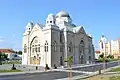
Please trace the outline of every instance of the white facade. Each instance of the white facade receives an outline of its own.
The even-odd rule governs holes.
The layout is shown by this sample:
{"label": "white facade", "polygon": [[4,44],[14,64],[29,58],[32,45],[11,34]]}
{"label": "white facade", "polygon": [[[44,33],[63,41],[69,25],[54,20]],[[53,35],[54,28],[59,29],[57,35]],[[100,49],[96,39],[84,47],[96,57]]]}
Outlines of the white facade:
{"label": "white facade", "polygon": [[73,64],[83,64],[90,63],[94,62],[94,47],[92,43],[92,37],[85,33],[84,28],[81,26],[77,26],[73,24],[71,19],[68,13],[64,11],[62,11],[58,13],[55,15],[51,14],[50,13],[46,19],[46,24],[44,25],[36,23],[36,24],[30,22],[26,27],[26,29],[24,33],[23,34],[23,47],[22,64],[27,65],[34,65],[45,66],[47,63],[49,67],[51,67],[55,64],[57,66],[63,66],[67,65],[64,61],[64,59],[70,56],[73,56]]}

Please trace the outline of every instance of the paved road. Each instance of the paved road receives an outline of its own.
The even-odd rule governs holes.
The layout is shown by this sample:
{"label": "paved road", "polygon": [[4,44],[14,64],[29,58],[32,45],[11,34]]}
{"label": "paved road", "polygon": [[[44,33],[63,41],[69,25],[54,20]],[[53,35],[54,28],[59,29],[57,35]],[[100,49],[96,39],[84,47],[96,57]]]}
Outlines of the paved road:
{"label": "paved road", "polygon": [[[37,73],[31,74],[27,74],[23,75],[22,73],[22,75],[12,76],[4,76],[0,78],[0,80],[53,80],[57,79],[64,78],[68,77],[68,73],[66,72],[53,71],[51,72]],[[72,73],[74,77],[75,76],[82,75],[82,73]]]}
{"label": "paved road", "polygon": [[[41,73],[37,74],[39,73],[29,74],[22,75],[12,76],[8,76],[0,77],[0,80],[52,80],[57,79],[64,78],[68,77],[68,72],[66,71],[54,71],[50,72]],[[82,67],[81,66],[78,68],[73,68],[73,70],[80,71],[94,72],[100,70],[98,69],[103,69],[103,63],[99,63],[101,64],[94,64],[96,65],[92,64],[94,65],[89,65]],[[119,65],[119,62],[115,61],[117,62],[111,62],[107,63],[107,68],[117,66]],[[84,74],[81,72],[79,73],[75,72],[77,73],[73,72],[73,76],[76,76]],[[26,71],[28,69],[33,69],[34,68],[35,71],[35,67],[29,67],[29,65],[26,69],[25,67]],[[6,67],[8,67],[7,64]],[[18,67],[20,66],[18,65],[17,65]],[[22,68],[24,69],[23,66]],[[3,67],[2,65],[1,67]],[[85,74],[87,73],[83,73]]]}
{"label": "paved road", "polygon": [[[83,71],[94,72],[100,70],[98,69],[103,69],[104,63],[99,63],[101,64],[97,64],[83,67],[74,68],[71,70]],[[113,66],[118,66],[119,64],[120,63],[116,61],[114,62],[107,62],[106,64],[106,68],[115,67]]]}

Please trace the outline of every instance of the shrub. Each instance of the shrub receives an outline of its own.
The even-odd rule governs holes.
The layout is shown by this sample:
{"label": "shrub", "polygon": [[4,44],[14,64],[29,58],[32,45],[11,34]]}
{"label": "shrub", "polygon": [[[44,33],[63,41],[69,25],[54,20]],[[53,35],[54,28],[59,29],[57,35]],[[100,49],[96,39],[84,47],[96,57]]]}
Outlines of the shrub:
{"label": "shrub", "polygon": [[16,70],[16,66],[15,68],[14,63],[11,69],[12,70]]}
{"label": "shrub", "polygon": [[49,70],[51,68],[48,67],[48,63],[47,65],[46,63],[45,70]]}

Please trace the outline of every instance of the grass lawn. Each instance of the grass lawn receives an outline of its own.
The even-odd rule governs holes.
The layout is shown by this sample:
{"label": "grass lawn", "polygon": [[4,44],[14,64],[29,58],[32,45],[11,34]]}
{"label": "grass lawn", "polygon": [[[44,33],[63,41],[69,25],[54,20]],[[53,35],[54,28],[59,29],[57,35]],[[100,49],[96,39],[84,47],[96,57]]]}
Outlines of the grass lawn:
{"label": "grass lawn", "polygon": [[2,64],[21,64],[21,62],[19,61],[12,61],[8,62],[2,62]]}
{"label": "grass lawn", "polygon": [[120,72],[120,67],[116,68],[114,68],[110,71],[115,72]]}
{"label": "grass lawn", "polygon": [[0,70],[0,73],[12,72],[24,72],[21,70]]}

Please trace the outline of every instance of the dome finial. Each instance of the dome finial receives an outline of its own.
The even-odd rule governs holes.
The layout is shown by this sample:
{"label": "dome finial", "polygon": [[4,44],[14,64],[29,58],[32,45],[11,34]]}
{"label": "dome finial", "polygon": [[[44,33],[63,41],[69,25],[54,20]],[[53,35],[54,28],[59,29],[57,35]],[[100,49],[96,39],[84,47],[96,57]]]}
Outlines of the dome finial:
{"label": "dome finial", "polygon": [[62,10],[56,14],[56,17],[70,17],[68,13],[66,11]]}

